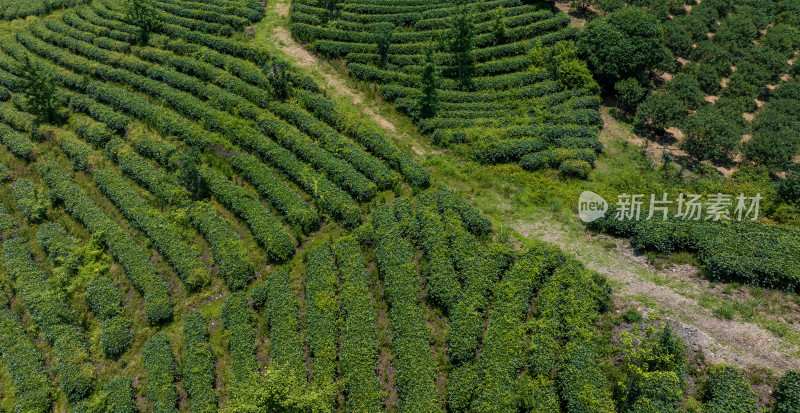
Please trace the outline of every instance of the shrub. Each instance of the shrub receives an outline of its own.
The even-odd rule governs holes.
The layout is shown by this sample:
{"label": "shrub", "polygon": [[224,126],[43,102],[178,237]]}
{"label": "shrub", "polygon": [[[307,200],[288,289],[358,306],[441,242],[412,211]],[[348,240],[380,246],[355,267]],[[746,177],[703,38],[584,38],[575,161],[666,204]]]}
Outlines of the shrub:
{"label": "shrub", "polygon": [[154,412],[177,412],[178,392],[174,382],[175,377],[178,371],[176,362],[166,334],[162,332],[154,335],[145,342],[142,352],[142,358],[147,374],[147,398],[151,405]]}
{"label": "shrub", "polygon": [[15,131],[3,124],[0,124],[0,141],[13,155],[26,160],[33,158],[34,154],[34,145],[29,136]]}
{"label": "shrub", "polygon": [[664,30],[665,44],[675,55],[687,58],[692,50],[692,38],[684,26],[677,20],[671,20],[663,25]]}
{"label": "shrub", "polygon": [[143,231],[152,241],[154,246],[170,264],[190,291],[195,291],[208,283],[210,279],[210,275],[188,244],[180,237],[180,231],[176,225],[150,206],[123,178],[108,167],[95,170],[92,174],[98,186],[111,200],[134,227]]}
{"label": "shrub", "polygon": [[300,335],[297,316],[299,311],[297,297],[291,288],[288,271],[281,269],[270,275],[268,282],[269,291],[265,313],[267,322],[269,326],[270,342],[270,353],[272,362],[275,366],[280,366],[284,374],[291,374],[304,381],[307,375],[306,363],[303,354],[303,340]]}
{"label": "shrub", "polygon": [[313,362],[311,373],[314,385],[320,387],[331,385],[336,378],[336,371],[339,335],[336,321],[341,317],[336,297],[339,285],[331,244],[325,244],[309,252],[307,257],[308,281],[306,285],[307,309],[307,336]]}
{"label": "shrub", "polygon": [[686,134],[681,146],[686,152],[700,161],[707,160],[726,165],[731,163],[733,155],[737,152],[741,139],[741,131],[736,125],[728,120],[725,115],[714,106],[705,106],[692,116],[690,116],[684,124],[683,129]]}
{"label": "shrub", "polygon": [[690,109],[698,109],[704,102],[704,96],[697,79],[694,74],[692,74],[685,72],[679,72],[667,85],[668,92],[683,102],[684,105]]}
{"label": "shrub", "polygon": [[26,218],[33,223],[41,221],[45,216],[50,203],[45,188],[35,184],[31,181],[23,178],[16,181],[12,187],[12,196],[17,206]]}
{"label": "shrub", "polygon": [[215,391],[215,384],[214,357],[209,340],[207,321],[201,313],[193,310],[187,314],[183,329],[185,340],[185,360],[183,370],[183,382],[191,403],[192,412],[212,412],[217,410],[217,397]]}
{"label": "shrub", "polygon": [[754,413],[759,411],[759,407],[757,397],[742,373],[733,367],[722,364],[709,368],[707,381],[704,384],[702,391],[702,398],[704,402],[704,411],[711,413]]}
{"label": "shrub", "polygon": [[773,394],[774,399],[775,413],[789,413],[797,411],[800,409],[800,373],[795,370],[790,370],[784,374]]}
{"label": "shrub", "polygon": [[104,353],[107,357],[114,358],[118,357],[128,349],[132,342],[133,334],[131,330],[132,322],[124,316],[119,315],[104,320],[101,326],[100,338],[101,342],[101,347]]}
{"label": "shrub", "polygon": [[246,222],[256,240],[266,249],[271,260],[278,262],[283,262],[293,255],[295,251],[294,242],[272,216],[254,196],[234,184],[224,176],[212,169],[204,167],[200,170],[200,175],[207,184],[215,198]]}
{"label": "shrub", "polygon": [[94,279],[87,284],[84,295],[85,299],[93,313],[103,321],[121,314],[122,297],[118,290],[113,285],[109,277],[103,276]]}
{"label": "shrub", "polygon": [[637,104],[643,100],[647,92],[646,88],[642,86],[638,79],[632,77],[615,82],[614,88],[618,99],[624,106],[631,108],[636,107]]}
{"label": "shrub", "polygon": [[89,359],[88,346],[82,331],[74,323],[71,312],[62,293],[50,283],[43,272],[34,261],[27,241],[20,238],[14,238],[3,243],[3,261],[9,274],[9,278],[15,282],[18,296],[29,311],[33,320],[53,347],[53,371],[59,376],[61,389],[71,403],[75,403],[88,395],[92,388],[94,372]]}
{"label": "shrub", "polygon": [[[0,357],[9,378],[9,384],[13,385],[15,402],[15,409],[26,412],[41,413],[52,411],[53,391],[43,362],[42,355],[26,333],[17,315],[11,310],[5,308],[0,310]],[[1,290],[0,294],[6,295]]]}
{"label": "shrub", "polygon": [[69,176],[69,175],[56,161],[40,161],[38,168],[53,197],[61,201],[68,212],[85,226],[89,232],[98,232],[102,234],[102,239],[124,270],[132,285],[143,294],[145,301],[145,312],[150,323],[160,323],[172,318],[172,303],[167,291],[167,287],[163,280],[158,276],[149,259],[149,255],[100,210]]}
{"label": "shrub", "polygon": [[340,369],[348,396],[348,404],[353,410],[374,411],[380,410],[383,399],[375,371],[377,363],[377,341],[375,329],[375,316],[370,298],[366,269],[359,245],[355,239],[350,237],[344,237],[337,240],[333,248],[336,257],[341,283],[341,306],[343,318],[340,356]]}
{"label": "shrub", "polygon": [[712,95],[718,94],[721,90],[721,78],[714,66],[706,64],[701,64],[698,69],[697,76],[698,85],[703,92]]}
{"label": "shrub", "polygon": [[588,23],[578,39],[577,45],[580,54],[584,56],[595,74],[606,81],[612,83],[620,79],[642,75],[647,70],[651,69],[666,58],[668,53],[664,45],[659,22],[651,15],[642,9],[634,7],[627,7],[612,13],[606,18],[598,18]]}
{"label": "shrub", "polygon": [[656,93],[647,97],[643,103],[638,108],[635,119],[635,124],[639,127],[649,126],[657,131],[662,131],[667,128],[680,123],[686,117],[688,108],[678,97],[670,93]]}

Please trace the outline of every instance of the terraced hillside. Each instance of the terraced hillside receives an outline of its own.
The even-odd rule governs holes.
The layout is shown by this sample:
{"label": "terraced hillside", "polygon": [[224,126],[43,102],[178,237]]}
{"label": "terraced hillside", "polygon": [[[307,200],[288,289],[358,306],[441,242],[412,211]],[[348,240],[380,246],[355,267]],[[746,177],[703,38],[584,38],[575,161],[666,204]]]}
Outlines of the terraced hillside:
{"label": "terraced hillside", "polygon": [[[114,2],[103,1],[30,23],[0,44],[0,79],[7,102],[0,105],[2,184],[2,366],[2,409],[22,411],[213,411],[219,408],[242,411],[282,408],[292,411],[367,410],[444,411],[445,407],[487,409],[499,398],[508,399],[501,411],[532,403],[557,410],[560,403],[586,404],[571,388],[588,386],[602,404],[611,403],[591,336],[608,294],[605,283],[549,246],[524,252],[490,241],[491,223],[448,191],[437,190],[376,207],[376,201],[428,188],[429,174],[370,127],[342,111],[310,80],[230,35],[264,17],[260,2],[243,6],[223,0],[201,3],[172,0],[155,3],[162,23],[145,44]],[[592,304],[570,299],[567,304],[586,314],[574,329],[587,334],[556,337],[545,351],[530,347],[521,327],[532,319],[531,300],[540,289],[557,308],[560,296],[573,289],[587,296]],[[60,108],[47,123],[24,110],[30,108],[23,92],[32,74],[54,82],[53,99]],[[531,361],[524,354],[555,353],[580,349],[581,356],[558,363]],[[545,391],[543,400],[524,400],[514,386],[521,380]],[[273,90],[276,75],[288,77],[294,87],[289,99],[280,99]],[[578,375],[555,373],[573,362],[596,367]],[[557,312],[541,318],[559,323]],[[520,376],[530,365],[537,373]]]}
{"label": "terraced hillside", "polygon": [[24,18],[31,15],[43,15],[57,9],[65,8],[88,3],[88,0],[2,0],[0,3],[0,19],[10,20],[20,18]]}
{"label": "terraced hillside", "polygon": [[[635,325],[616,313],[608,280],[552,245],[527,239],[523,248],[468,202],[443,185],[372,123],[329,95],[306,74],[266,52],[269,47],[248,36],[264,23],[265,5],[255,0],[155,0],[142,2],[158,22],[145,37],[123,1],[98,0],[44,17],[12,22],[0,39],[0,411],[39,412],[446,412],[555,412],[676,411],[691,403],[686,350],[676,330],[654,318]],[[722,366],[706,373],[710,388],[700,400],[708,412],[733,404],[747,412],[759,408],[756,396],[740,370]],[[789,372],[776,388],[775,406],[791,412],[799,376]],[[551,12],[503,1],[509,36],[515,31],[514,17],[535,14],[544,22]],[[576,62],[567,42],[534,49],[548,62]],[[563,149],[528,154],[560,161],[584,153]],[[494,131],[501,147],[500,133],[513,127],[464,127],[463,132]],[[507,139],[523,147],[534,140],[521,136]],[[537,69],[509,74],[522,79]],[[527,93],[525,87],[495,93]],[[475,96],[485,92],[450,90]],[[542,79],[531,88],[556,82]],[[531,126],[555,131],[562,126]]]}
{"label": "terraced hillside", "polygon": [[345,59],[350,74],[361,81],[380,83],[383,97],[412,116],[423,133],[430,135],[435,144],[445,147],[464,143],[474,158],[486,163],[520,162],[528,170],[555,167],[568,175],[585,177],[602,146],[597,139],[597,130],[603,124],[597,109],[600,104],[599,89],[583,63],[577,59],[572,41],[580,31],[568,25],[570,18],[562,13],[554,14],[546,2],[529,3],[518,0],[500,0],[486,2],[349,0],[340,2],[332,12],[312,0],[292,2],[291,30],[295,38],[310,45],[316,53],[330,59]]}

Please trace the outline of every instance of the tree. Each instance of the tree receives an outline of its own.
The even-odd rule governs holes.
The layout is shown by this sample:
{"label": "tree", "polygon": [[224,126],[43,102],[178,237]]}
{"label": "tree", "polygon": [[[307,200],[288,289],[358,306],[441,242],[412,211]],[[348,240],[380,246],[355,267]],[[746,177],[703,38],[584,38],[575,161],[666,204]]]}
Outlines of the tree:
{"label": "tree", "polygon": [[492,26],[492,32],[494,36],[495,44],[500,44],[506,40],[507,31],[507,27],[505,21],[505,13],[504,9],[501,5],[495,12],[495,19]]}
{"label": "tree", "polygon": [[663,92],[651,95],[640,105],[636,114],[635,121],[636,127],[641,128],[647,126],[659,132],[663,132],[664,129],[679,124],[687,115],[688,109],[682,101],[672,94]]}
{"label": "tree", "polygon": [[705,64],[700,64],[697,73],[697,80],[701,90],[705,93],[712,95],[718,94],[721,90],[721,78],[715,68],[711,65]]}
{"label": "tree", "polygon": [[271,89],[274,96],[281,100],[287,99],[291,93],[292,83],[289,74],[289,64],[283,60],[276,57],[272,57],[263,70],[268,80]]}
{"label": "tree", "polygon": [[681,146],[687,153],[700,161],[708,160],[719,164],[728,165],[732,162],[732,157],[739,147],[742,138],[740,130],[712,105],[704,107],[686,121],[683,128],[685,136]]}
{"label": "tree", "polygon": [[625,5],[624,0],[596,0],[595,4],[598,9],[606,13],[610,13],[615,11],[621,8]]}
{"label": "tree", "polygon": [[371,30],[375,40],[378,52],[381,58],[380,66],[383,67],[387,64],[389,48],[393,40],[393,36],[394,24],[387,22],[380,22],[372,25]]}
{"label": "tree", "polygon": [[433,60],[433,53],[430,48],[426,50],[426,59],[422,74],[420,79],[422,95],[419,101],[419,114],[420,118],[429,118],[435,116],[438,105],[438,101],[436,84],[437,84],[436,66]]}
{"label": "tree", "polygon": [[152,32],[157,29],[160,21],[156,13],[156,9],[152,0],[125,0],[124,4],[124,8],[126,19],[129,23],[139,28],[138,39],[139,43],[143,44],[147,43]]}
{"label": "tree", "polygon": [[693,6],[690,15],[695,16],[701,20],[705,25],[708,29],[709,32],[715,32],[718,26],[717,22],[720,18],[720,16],[716,9],[708,2],[701,2]]}
{"label": "tree", "polygon": [[335,10],[338,5],[340,1],[341,0],[320,0],[320,2],[321,6],[330,11],[330,19],[333,19]]}
{"label": "tree", "polygon": [[608,84],[612,84],[621,79],[632,77],[639,77],[671,55],[664,45],[662,30],[658,20],[641,8],[627,7],[610,14],[607,18],[596,19],[589,23],[578,38],[577,44],[579,53],[584,56],[595,74]]}
{"label": "tree", "polygon": [[759,33],[758,29],[752,19],[748,16],[737,13],[729,16],[723,20],[716,34],[712,39],[716,43],[729,45],[738,48],[742,48],[752,43]]}
{"label": "tree", "polygon": [[786,203],[794,204],[800,207],[800,168],[796,164],[793,170],[789,171],[786,178],[781,180],[778,186],[778,193]]}
{"label": "tree", "polygon": [[572,0],[570,7],[578,11],[584,15],[588,12],[590,7],[594,4],[594,0]]}
{"label": "tree", "polygon": [[458,78],[462,79],[468,76],[474,60],[473,52],[474,44],[475,29],[472,12],[466,4],[464,0],[458,0],[455,11],[451,20],[449,34],[450,41],[449,46],[449,50],[452,54],[458,70]]}
{"label": "tree", "polygon": [[641,102],[647,92],[646,88],[642,86],[638,79],[634,78],[626,78],[628,79],[621,80],[616,83],[614,87],[618,100],[626,107],[633,108],[640,102]]}
{"label": "tree", "polygon": [[792,56],[794,52],[800,45],[800,29],[786,24],[777,24],[769,29],[765,35],[760,39],[760,43],[770,47],[783,54],[788,58]]}
{"label": "tree", "polygon": [[688,14],[675,18],[673,21],[681,25],[691,37],[692,42],[698,42],[707,38],[707,34],[709,30],[706,24],[698,17],[692,14]]}
{"label": "tree", "polygon": [[181,183],[192,195],[196,201],[207,197],[208,189],[206,184],[199,172],[201,161],[201,151],[194,146],[189,153],[182,160],[179,167],[178,176]]}
{"label": "tree", "polygon": [[700,87],[695,75],[684,72],[680,72],[666,85],[669,92],[685,103],[686,106],[690,109],[697,109],[704,103],[704,95]]}
{"label": "tree", "polygon": [[692,41],[691,37],[685,28],[680,24],[674,20],[670,20],[664,24],[665,45],[676,55],[686,58],[692,50]]}
{"label": "tree", "polygon": [[796,155],[798,151],[798,144],[800,144],[797,133],[787,129],[783,129],[778,131],[765,129],[755,131],[751,140],[746,143],[744,147],[744,153],[746,158],[755,163],[766,167],[774,171],[784,171],[791,163],[792,157]]}
{"label": "tree", "polygon": [[22,84],[21,91],[26,98],[25,103],[25,110],[36,116],[37,122],[49,123],[54,124],[60,121],[56,99],[56,85],[49,73],[41,68],[40,63],[34,62],[27,53],[22,60]]}

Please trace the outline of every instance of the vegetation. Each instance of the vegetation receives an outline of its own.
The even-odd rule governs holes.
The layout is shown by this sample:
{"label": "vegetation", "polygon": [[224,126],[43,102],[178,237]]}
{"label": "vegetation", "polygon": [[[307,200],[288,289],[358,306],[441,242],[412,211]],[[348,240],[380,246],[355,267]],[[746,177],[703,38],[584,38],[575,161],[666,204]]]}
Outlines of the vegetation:
{"label": "vegetation", "polygon": [[[332,59],[346,59],[349,73],[359,80],[380,84],[382,98],[395,104],[414,119],[421,132],[431,136],[435,144],[466,151],[472,159],[489,164],[516,162],[528,154],[561,147],[574,149],[583,148],[599,151],[603,148],[597,140],[597,128],[603,123],[597,111],[600,102],[597,98],[598,89],[585,63],[579,60],[570,44],[578,33],[567,25],[570,19],[562,14],[554,14],[539,5],[512,1],[496,1],[483,4],[469,1],[421,6],[413,2],[389,7],[357,2],[344,3],[341,15],[327,17],[310,2],[297,2],[290,19],[292,33],[295,37],[310,44],[317,53]],[[409,28],[404,31],[394,29],[389,41],[376,42],[375,33],[389,34],[389,26]],[[546,61],[542,57],[549,55],[559,58]],[[574,165],[564,168],[571,172],[576,171]],[[577,170],[585,171],[583,163]]]}
{"label": "vegetation", "polygon": [[[95,0],[91,2],[0,2],[0,12],[52,13],[0,25],[0,410],[31,412],[181,411],[280,412],[386,411],[591,412],[758,411],[768,396],[756,397],[748,381],[773,390],[769,410],[797,411],[797,374],[708,365],[671,320],[698,324],[630,292],[611,295],[620,278],[609,280],[588,268],[609,268],[628,252],[613,240],[596,241],[569,211],[582,191],[595,191],[610,201],[622,193],[726,194],[763,200],[759,220],[678,219],[618,220],[615,206],[587,229],[628,238],[659,269],[660,262],[697,264],[708,279],[730,283],[692,297],[714,314],[772,332],[779,352],[797,341],[795,325],[786,323],[800,278],[800,203],[797,165],[800,91],[795,64],[800,11],[789,2],[708,0],[690,6],[681,1],[576,1],[579,13],[561,14],[550,1],[277,0],[266,5],[257,0]],[[686,281],[648,271],[625,274],[673,290]],[[298,40],[331,65],[294,53]],[[600,242],[601,256],[564,252]],[[657,141],[638,148],[628,142],[629,131]],[[534,239],[547,230],[565,249]]]}

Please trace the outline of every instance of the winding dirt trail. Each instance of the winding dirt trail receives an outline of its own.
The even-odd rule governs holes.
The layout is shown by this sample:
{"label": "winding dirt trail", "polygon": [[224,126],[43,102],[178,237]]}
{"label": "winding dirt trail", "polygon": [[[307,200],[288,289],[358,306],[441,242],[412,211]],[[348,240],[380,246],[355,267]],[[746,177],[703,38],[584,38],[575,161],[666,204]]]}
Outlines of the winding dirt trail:
{"label": "winding dirt trail", "polygon": [[[579,226],[563,224],[550,213],[540,216],[521,219],[508,223],[521,237],[553,242],[580,260],[589,268],[607,277],[614,287],[615,298],[624,302],[637,303],[647,310],[655,310],[675,325],[692,350],[702,353],[708,363],[724,362],[747,369],[757,366],[781,373],[789,369],[800,369],[800,348],[774,335],[756,323],[717,319],[709,309],[702,306],[696,297],[709,292],[712,287],[709,283],[696,275],[697,270],[687,266],[676,271],[658,271],[649,264],[645,257],[639,256],[625,243],[620,247],[612,249],[605,247],[612,239],[602,235],[592,237]],[[418,134],[407,133],[370,107],[372,101],[361,92],[350,89],[347,81],[328,63],[318,58],[294,40],[285,25],[273,25],[263,35],[295,64],[324,80],[325,91],[329,96],[349,101],[382,128],[387,135],[402,133],[403,137],[420,140],[411,142],[415,147],[429,147],[428,143],[422,141]],[[634,143],[638,138],[611,117],[603,115],[607,125],[601,134],[601,140],[625,135]],[[289,11],[288,0],[275,0],[268,13],[285,20]],[[415,158],[425,158],[428,153],[416,152]],[[511,206],[515,201],[509,198],[504,202]],[[451,162],[461,162],[455,158]]]}

